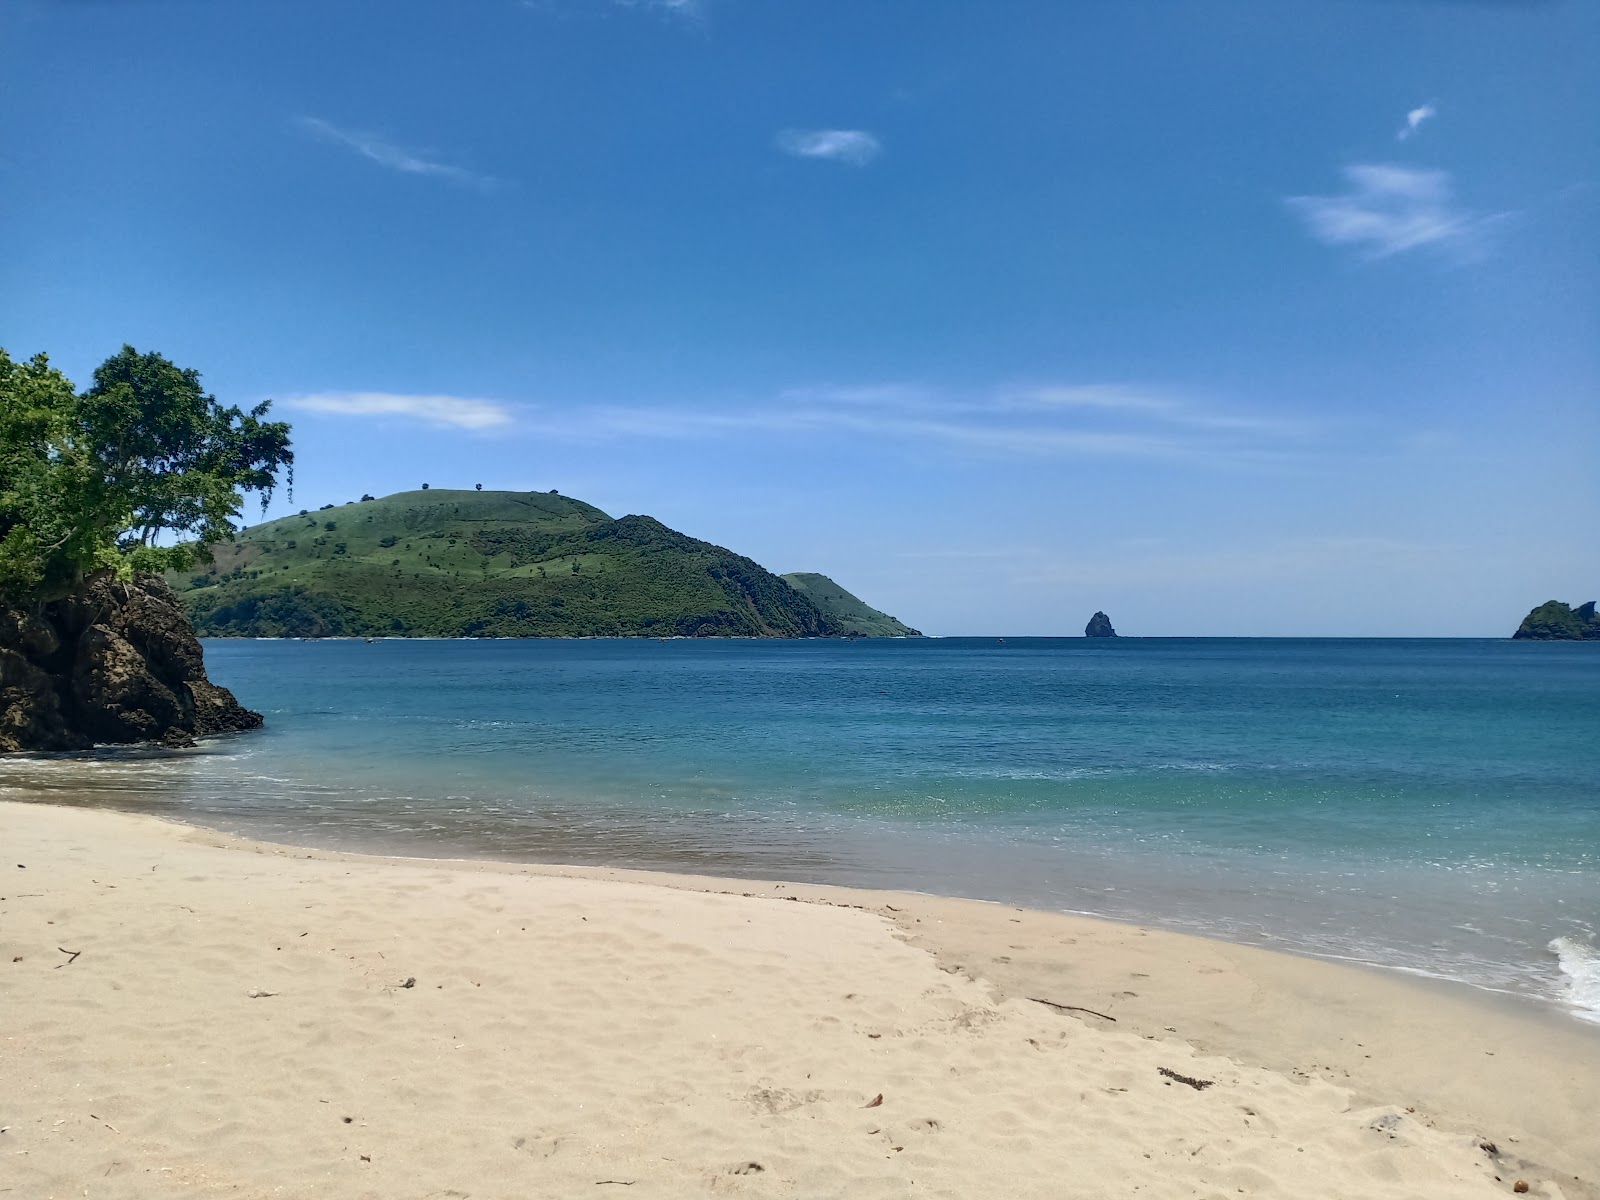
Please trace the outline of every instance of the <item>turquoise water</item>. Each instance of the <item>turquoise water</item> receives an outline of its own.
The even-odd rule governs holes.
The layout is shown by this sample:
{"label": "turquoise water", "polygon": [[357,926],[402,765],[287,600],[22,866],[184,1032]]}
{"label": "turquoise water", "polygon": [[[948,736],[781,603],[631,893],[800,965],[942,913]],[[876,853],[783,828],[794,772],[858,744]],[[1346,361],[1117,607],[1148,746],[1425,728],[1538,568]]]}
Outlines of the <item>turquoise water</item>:
{"label": "turquoise water", "polygon": [[216,641],[206,644],[211,675],[268,716],[268,729],[183,752],[136,751],[0,763],[0,795],[115,803],[293,842],[406,853],[613,864],[908,888],[1093,913],[1399,968],[1545,998],[1600,1016],[1600,644],[1533,644],[1498,641],[934,639],[915,641]]}

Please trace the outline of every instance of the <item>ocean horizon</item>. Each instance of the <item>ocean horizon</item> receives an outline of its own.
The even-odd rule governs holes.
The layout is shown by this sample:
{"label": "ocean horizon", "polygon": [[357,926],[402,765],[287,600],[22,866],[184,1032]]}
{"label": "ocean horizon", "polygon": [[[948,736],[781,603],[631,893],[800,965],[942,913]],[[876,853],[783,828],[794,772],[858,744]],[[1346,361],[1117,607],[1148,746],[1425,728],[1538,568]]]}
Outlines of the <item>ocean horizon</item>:
{"label": "ocean horizon", "polygon": [[123,807],[291,844],[396,854],[587,864],[925,891],[1105,917],[1403,971],[1550,1002],[1583,1019],[1600,1020],[1600,645],[1494,639],[1032,638],[1007,637],[891,639],[222,639],[205,643],[210,676],[267,716],[267,728],[178,751],[142,747],[0,761],[0,797]]}

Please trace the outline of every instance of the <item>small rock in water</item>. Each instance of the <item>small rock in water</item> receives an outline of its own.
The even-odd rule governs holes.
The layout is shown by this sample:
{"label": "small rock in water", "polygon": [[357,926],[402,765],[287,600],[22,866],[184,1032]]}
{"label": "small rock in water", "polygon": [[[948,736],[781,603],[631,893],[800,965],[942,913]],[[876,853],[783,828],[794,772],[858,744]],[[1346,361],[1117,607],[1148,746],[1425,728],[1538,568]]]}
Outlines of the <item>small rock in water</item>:
{"label": "small rock in water", "polygon": [[1103,612],[1097,611],[1090,620],[1085,629],[1085,637],[1097,638],[1118,637],[1107,615]]}

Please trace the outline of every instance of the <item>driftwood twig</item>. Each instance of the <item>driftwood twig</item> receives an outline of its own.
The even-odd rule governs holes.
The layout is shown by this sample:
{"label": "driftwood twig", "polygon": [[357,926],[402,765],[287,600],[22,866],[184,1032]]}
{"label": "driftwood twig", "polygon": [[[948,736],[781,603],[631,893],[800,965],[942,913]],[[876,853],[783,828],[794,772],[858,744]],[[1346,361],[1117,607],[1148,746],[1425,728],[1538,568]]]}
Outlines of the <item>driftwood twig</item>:
{"label": "driftwood twig", "polygon": [[1107,1014],[1086,1007],[1064,1004],[1043,998],[1029,997],[1033,1001],[1063,1012],[1076,1012],[1087,1013],[1115,1023],[1117,1019]]}
{"label": "driftwood twig", "polygon": [[1200,1092],[1213,1085],[1215,1081],[1200,1079],[1184,1075],[1165,1067],[1159,1067],[1158,1073],[1172,1080],[1182,1083]]}

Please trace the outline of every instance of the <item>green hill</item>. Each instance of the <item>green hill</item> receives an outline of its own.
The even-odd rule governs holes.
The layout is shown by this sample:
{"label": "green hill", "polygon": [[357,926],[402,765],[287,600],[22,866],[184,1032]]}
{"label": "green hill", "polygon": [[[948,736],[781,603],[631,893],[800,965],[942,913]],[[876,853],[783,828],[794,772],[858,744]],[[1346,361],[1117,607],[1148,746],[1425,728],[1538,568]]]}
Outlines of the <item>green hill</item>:
{"label": "green hill", "polygon": [[1596,611],[1596,603],[1591,601],[1574,608],[1565,603],[1552,600],[1532,610],[1524,619],[1512,638],[1519,640],[1600,640],[1600,617]]}
{"label": "green hill", "polygon": [[552,493],[423,490],[304,512],[245,529],[234,542],[220,545],[206,571],[171,578],[201,636],[838,636],[851,632],[806,596],[746,557],[674,531],[648,516],[611,517],[594,506]]}
{"label": "green hill", "polygon": [[840,625],[847,634],[872,637],[922,636],[919,632],[891,616],[869,606],[825,575],[808,572],[795,572],[781,576],[789,585],[809,598],[825,615]]}

